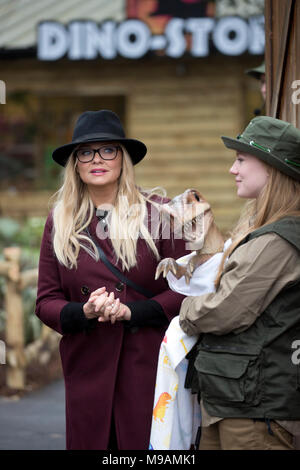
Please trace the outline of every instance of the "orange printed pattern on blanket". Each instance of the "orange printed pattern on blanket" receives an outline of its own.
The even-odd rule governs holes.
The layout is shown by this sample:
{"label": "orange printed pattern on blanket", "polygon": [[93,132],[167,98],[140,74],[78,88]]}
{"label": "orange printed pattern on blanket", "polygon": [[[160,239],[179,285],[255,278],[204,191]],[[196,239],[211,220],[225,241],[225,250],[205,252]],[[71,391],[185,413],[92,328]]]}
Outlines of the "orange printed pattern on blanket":
{"label": "orange printed pattern on blanket", "polygon": [[165,413],[166,415],[166,410],[170,400],[171,400],[171,396],[168,392],[163,392],[159,397],[156,405],[153,411],[153,413],[154,419],[158,420],[158,419],[162,422],[164,421]]}

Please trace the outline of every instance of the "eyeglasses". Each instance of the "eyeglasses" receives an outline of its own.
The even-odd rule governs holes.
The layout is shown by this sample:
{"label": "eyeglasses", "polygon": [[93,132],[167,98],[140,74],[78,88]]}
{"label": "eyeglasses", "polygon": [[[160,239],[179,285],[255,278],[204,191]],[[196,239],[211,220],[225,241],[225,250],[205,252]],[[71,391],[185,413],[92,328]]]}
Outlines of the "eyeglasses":
{"label": "eyeglasses", "polygon": [[92,161],[95,157],[96,153],[104,160],[112,160],[116,158],[117,156],[118,151],[120,148],[119,146],[111,145],[106,145],[97,149],[93,149],[88,147],[84,148],[84,147],[78,149],[73,152],[75,156],[80,162],[85,163]]}

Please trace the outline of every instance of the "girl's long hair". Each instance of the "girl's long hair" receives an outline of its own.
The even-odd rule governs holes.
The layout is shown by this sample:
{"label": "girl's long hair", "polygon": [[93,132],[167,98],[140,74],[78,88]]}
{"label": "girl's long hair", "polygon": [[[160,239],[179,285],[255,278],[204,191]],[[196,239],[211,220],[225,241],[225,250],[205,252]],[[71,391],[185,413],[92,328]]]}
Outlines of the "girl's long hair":
{"label": "girl's long hair", "polygon": [[218,288],[224,268],[225,261],[244,238],[250,233],[259,228],[270,224],[288,216],[293,216],[300,217],[300,182],[297,181],[282,173],[278,170],[266,164],[269,175],[268,180],[266,184],[258,198],[248,201],[235,228],[231,233],[232,243],[224,253],[215,282],[216,287]]}
{"label": "girl's long hair", "polygon": [[[95,208],[88,191],[87,185],[82,182],[76,170],[77,162],[72,153],[65,167],[63,184],[55,195],[56,199],[53,210],[53,224],[54,228],[53,239],[53,244],[55,255],[60,263],[70,269],[77,267],[77,259],[81,248],[87,251],[94,260],[99,260],[97,248],[91,239],[83,232],[89,225],[95,212]],[[157,193],[162,197],[166,194],[162,188],[156,188],[146,191],[142,191],[136,186],[132,161],[126,149],[122,146],[123,153],[122,169],[120,174],[118,191],[115,203],[110,214],[109,237],[114,249],[117,261],[121,261],[123,269],[129,270],[137,264],[137,238],[142,237],[157,260],[159,259],[159,254],[153,238],[150,233],[147,226],[147,200],[155,206],[152,196]]]}

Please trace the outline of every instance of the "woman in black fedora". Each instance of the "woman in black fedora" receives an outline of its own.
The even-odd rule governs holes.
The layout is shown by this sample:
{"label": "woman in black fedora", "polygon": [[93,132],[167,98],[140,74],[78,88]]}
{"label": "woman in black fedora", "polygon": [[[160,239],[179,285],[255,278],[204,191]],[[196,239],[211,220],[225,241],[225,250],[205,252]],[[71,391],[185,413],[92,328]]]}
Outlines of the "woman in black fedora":
{"label": "woman in black fedora", "polygon": [[295,448],[295,436],[300,435],[300,377],[299,373],[300,339],[300,130],[287,122],[262,115],[253,119],[238,138],[223,137],[224,145],[236,152],[236,159],[230,170],[236,181],[238,197],[250,199],[227,245],[217,276],[215,292],[197,296],[196,292],[184,299],[180,312],[180,326],[189,335],[200,335],[195,355],[194,368],[202,411],[200,450],[283,450]]}
{"label": "woman in black fedora", "polygon": [[183,296],[168,289],[164,280],[153,280],[159,258],[185,253],[184,241],[163,239],[159,233],[159,213],[157,205],[167,200],[137,187],[134,177],[134,166],[144,158],[147,150],[145,145],[138,140],[126,138],[118,115],[108,110],[84,112],[78,119],[71,142],[56,149],[53,153],[53,159],[64,168],[64,182],[57,194],[56,202],[47,220],[41,248],[36,313],[45,324],[62,334],[60,349],[66,391],[67,449],[148,449],[158,352],[168,321],[178,312]]}

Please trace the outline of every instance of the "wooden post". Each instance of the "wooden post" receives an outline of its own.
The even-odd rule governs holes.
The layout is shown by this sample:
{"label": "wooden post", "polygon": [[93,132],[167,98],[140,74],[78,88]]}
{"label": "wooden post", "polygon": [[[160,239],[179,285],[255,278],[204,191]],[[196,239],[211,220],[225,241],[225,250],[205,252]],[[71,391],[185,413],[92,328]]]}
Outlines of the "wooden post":
{"label": "wooden post", "polygon": [[32,286],[36,286],[38,277],[38,269],[36,268],[28,270],[27,270],[21,273],[20,274],[20,280],[19,287],[21,291],[27,287]]}
{"label": "wooden post", "polygon": [[265,53],[267,94],[266,103],[266,109],[267,115],[290,122],[296,127],[300,128],[300,105],[299,101],[300,73],[300,67],[298,59],[300,48],[300,5],[299,1],[293,0],[265,0],[265,30],[266,44]]}
{"label": "wooden post", "polygon": [[15,389],[24,389],[25,385],[25,367],[24,344],[24,319],[21,293],[19,284],[20,278],[20,262],[21,250],[17,247],[4,248],[4,258],[8,261],[10,266],[7,272],[6,283],[5,302],[6,316],[6,343],[7,355],[6,382],[9,387]]}

